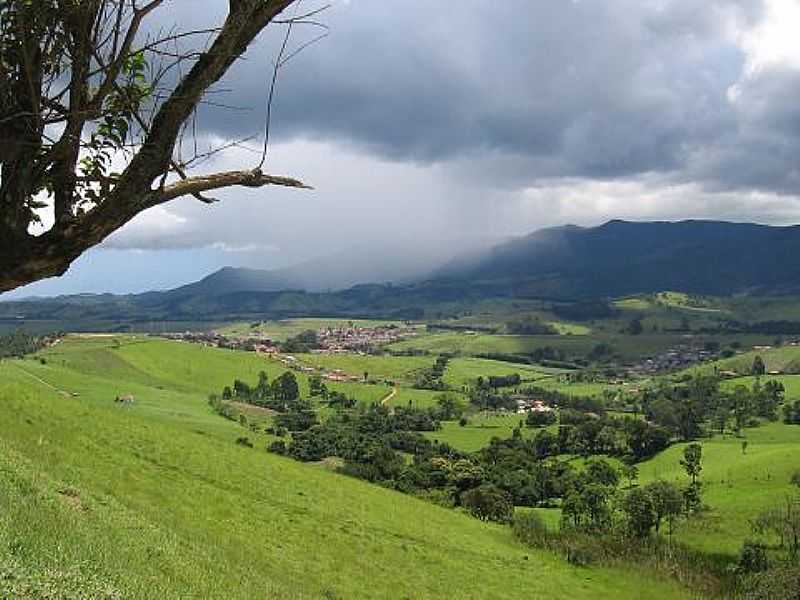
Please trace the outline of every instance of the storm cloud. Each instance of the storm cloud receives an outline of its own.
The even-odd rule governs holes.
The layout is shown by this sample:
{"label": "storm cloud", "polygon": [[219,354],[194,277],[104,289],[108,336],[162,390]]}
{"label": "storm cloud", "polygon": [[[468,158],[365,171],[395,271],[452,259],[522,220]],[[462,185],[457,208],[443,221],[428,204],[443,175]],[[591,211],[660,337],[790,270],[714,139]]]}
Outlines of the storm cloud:
{"label": "storm cloud", "polygon": [[[212,208],[185,198],[141,216],[105,242],[114,251],[196,249],[216,253],[212,263],[282,266],[366,243],[374,247],[377,261],[385,239],[452,240],[453,245],[526,233],[538,227],[565,223],[596,224],[611,218],[653,219],[712,218],[786,224],[800,221],[798,157],[800,153],[800,44],[794,41],[800,21],[800,7],[792,0],[502,0],[403,0],[336,0],[319,18],[330,27],[330,35],[297,55],[280,70],[267,167],[272,172],[301,177],[316,187],[312,193],[272,189],[223,191]],[[285,29],[275,25],[247,52],[215,90],[212,101],[237,108],[203,106],[197,119],[201,143],[218,143],[260,133],[264,125],[264,101],[272,64]],[[228,3],[222,0],[171,0],[160,9],[158,27],[188,29],[218,24]],[[258,139],[205,163],[204,170],[248,167],[258,162]],[[297,48],[320,32],[312,27],[295,27],[289,49]],[[304,0],[299,11],[313,10],[322,3]]]}

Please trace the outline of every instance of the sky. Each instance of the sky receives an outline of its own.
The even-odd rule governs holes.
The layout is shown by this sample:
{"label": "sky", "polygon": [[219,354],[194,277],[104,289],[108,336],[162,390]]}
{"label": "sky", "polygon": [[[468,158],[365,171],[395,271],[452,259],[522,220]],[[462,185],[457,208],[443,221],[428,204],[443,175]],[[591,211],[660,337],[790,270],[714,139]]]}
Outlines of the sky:
{"label": "sky", "polygon": [[[467,0],[335,0],[318,18],[330,28],[329,35],[292,58],[279,72],[265,171],[300,178],[314,190],[232,189],[213,194],[221,201],[209,206],[187,197],[147,211],[77,261],[65,276],[30,285],[3,298],[85,292],[131,292],[168,288],[195,280],[225,265],[269,269],[285,267],[323,256],[373,256],[377,268],[408,253],[409,260],[440,259],[468,248],[558,224],[596,225],[614,218],[637,220],[704,218],[777,224],[800,223],[800,41],[800,4],[795,0]],[[197,114],[197,130],[202,149],[262,133],[267,83],[286,26],[272,25],[232,69]],[[150,27],[183,30],[208,27],[223,20],[228,0],[169,0],[152,15]],[[254,167],[261,156],[258,137],[207,160],[197,172]],[[291,52],[319,34],[315,27],[294,27],[289,46]],[[304,0],[297,10],[304,13],[323,4]]]}

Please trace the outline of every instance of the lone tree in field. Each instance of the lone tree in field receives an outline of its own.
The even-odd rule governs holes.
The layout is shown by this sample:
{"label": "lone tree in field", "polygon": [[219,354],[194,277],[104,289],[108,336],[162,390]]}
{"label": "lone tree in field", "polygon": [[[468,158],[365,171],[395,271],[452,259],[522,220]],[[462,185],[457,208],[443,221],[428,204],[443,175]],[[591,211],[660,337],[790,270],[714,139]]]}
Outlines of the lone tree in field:
{"label": "lone tree in field", "polygon": [[701,503],[701,484],[699,480],[699,475],[702,470],[702,448],[700,444],[694,443],[684,447],[683,458],[680,463],[686,473],[691,479],[690,484],[684,489],[684,501],[687,514],[699,510]]}
{"label": "lone tree in field", "polygon": [[752,365],[751,370],[751,374],[757,377],[762,376],[766,373],[766,367],[764,362],[761,356],[756,355],[754,359]]}
{"label": "lone tree in field", "polygon": [[[188,174],[201,156],[180,160],[183,138],[202,99],[271,22],[286,27],[287,36],[294,24],[320,25],[312,18],[317,10],[284,18],[280,15],[297,0],[229,0],[227,18],[217,27],[202,31],[145,35],[146,21],[157,19],[164,0],[0,0],[0,292],[65,272],[72,261],[143,211],[186,195],[211,203],[204,193],[231,186],[305,186],[295,179],[264,174],[260,165],[241,170],[197,175]],[[284,54],[286,42],[275,64],[272,81],[279,67],[295,53]],[[29,231],[36,226],[49,229],[34,236]],[[52,211],[52,218],[42,219],[41,210]],[[112,163],[123,166],[115,172]]]}

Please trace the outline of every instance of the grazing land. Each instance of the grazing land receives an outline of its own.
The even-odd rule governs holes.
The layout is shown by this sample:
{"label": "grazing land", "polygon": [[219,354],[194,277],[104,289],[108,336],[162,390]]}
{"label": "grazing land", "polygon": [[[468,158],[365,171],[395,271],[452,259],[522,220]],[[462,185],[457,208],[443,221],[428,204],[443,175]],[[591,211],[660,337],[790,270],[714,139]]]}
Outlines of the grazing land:
{"label": "grazing land", "polygon": [[[459,512],[265,452],[261,440],[254,448],[233,444],[242,428],[210,411],[205,394],[235,378],[274,368],[255,355],[163,341],[128,337],[69,338],[34,359],[4,360],[0,366],[2,415],[0,426],[0,565],[3,594],[36,597],[48,590],[70,590],[87,597],[370,597],[579,598],[616,597],[639,598],[644,587],[652,598],[690,597],[681,587],[632,570],[604,567],[578,568],[551,554],[521,546],[505,526],[484,523]],[[134,394],[135,403],[124,407],[113,403],[118,392]]]}
{"label": "grazing land", "polygon": [[[240,323],[170,340],[143,333],[84,333],[45,337],[22,333],[1,337],[0,436],[0,595],[35,597],[50,589],[85,597],[324,597],[642,597],[741,597],[746,574],[738,570],[745,542],[759,544],[773,565],[784,565],[788,549],[775,530],[756,532],[751,525],[795,493],[800,423],[800,348],[793,336],[754,333],[737,319],[760,304],[669,293],[617,299],[609,315],[582,323],[558,317],[559,308],[534,303],[518,314],[508,304],[496,303],[483,312],[429,323],[316,318]],[[617,545],[615,535],[631,536],[631,500],[656,489],[677,490],[687,504],[664,530]],[[701,449],[700,485],[693,489],[683,462],[697,443]],[[358,340],[355,349],[318,343],[334,330]],[[412,332],[407,339],[386,341],[386,330]],[[546,330],[550,333],[512,334],[509,330]],[[765,301],[767,311],[787,303]],[[686,492],[700,490],[696,503]],[[136,538],[119,549],[119,539]],[[629,550],[647,542],[649,550]]]}

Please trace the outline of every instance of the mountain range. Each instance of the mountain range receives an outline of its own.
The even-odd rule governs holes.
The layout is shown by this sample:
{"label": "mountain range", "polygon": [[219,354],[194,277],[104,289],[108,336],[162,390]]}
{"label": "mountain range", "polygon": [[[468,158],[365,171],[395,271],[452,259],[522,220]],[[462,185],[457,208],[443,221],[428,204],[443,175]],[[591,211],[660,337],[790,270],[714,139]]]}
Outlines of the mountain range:
{"label": "mountain range", "polygon": [[[81,295],[0,303],[0,318],[148,320],[244,318],[255,315],[277,318],[303,315],[388,316],[416,319],[437,306],[456,303],[463,304],[487,298],[543,298],[563,301],[612,297],[669,290],[708,295],[754,294],[767,295],[800,293],[800,226],[783,227],[714,221],[632,222],[614,220],[597,227],[566,226],[544,229],[483,249],[475,249],[451,259],[441,255],[427,258],[430,270],[423,270],[421,258],[400,284],[364,283],[328,292],[313,272],[330,273],[341,257],[308,264],[306,269],[271,271],[226,267],[194,283],[171,290],[132,295]],[[357,281],[386,272],[364,252]]]}

